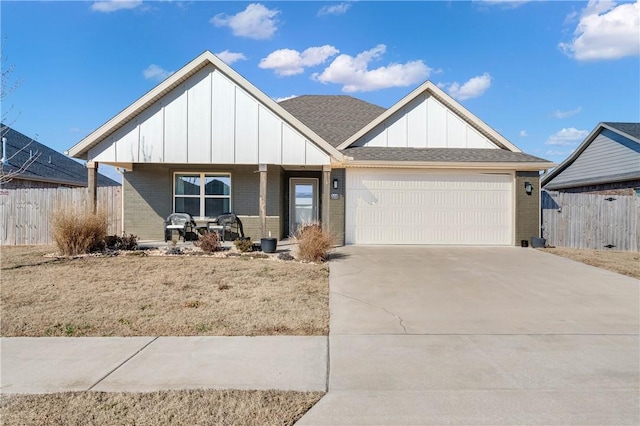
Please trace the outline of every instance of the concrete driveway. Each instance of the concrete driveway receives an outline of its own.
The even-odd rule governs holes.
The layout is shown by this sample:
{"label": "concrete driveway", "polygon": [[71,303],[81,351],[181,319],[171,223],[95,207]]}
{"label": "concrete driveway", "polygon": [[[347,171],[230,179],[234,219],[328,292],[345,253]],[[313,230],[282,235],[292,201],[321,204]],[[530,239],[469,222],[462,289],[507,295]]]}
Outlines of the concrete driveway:
{"label": "concrete driveway", "polygon": [[519,424],[640,424],[640,286],[637,280],[527,248],[445,247],[344,247],[331,264],[331,321],[329,393],[300,421],[300,425],[323,424],[438,424],[508,425]]}

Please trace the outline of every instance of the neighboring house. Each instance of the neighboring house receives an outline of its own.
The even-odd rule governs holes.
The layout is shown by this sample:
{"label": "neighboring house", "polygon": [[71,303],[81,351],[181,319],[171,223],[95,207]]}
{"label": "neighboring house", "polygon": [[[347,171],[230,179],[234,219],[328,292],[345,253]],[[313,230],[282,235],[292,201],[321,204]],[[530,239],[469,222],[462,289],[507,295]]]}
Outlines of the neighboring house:
{"label": "neighboring house", "polygon": [[[0,177],[2,181],[2,189],[65,187],[87,187],[87,170],[85,166],[74,160],[44,145],[9,127],[1,124],[2,138],[7,140],[0,146],[1,156],[3,162]],[[102,186],[116,186],[120,184],[104,175],[99,175],[97,185]],[[7,183],[4,178],[13,175]]]}
{"label": "neighboring house", "polygon": [[640,190],[640,123],[601,122],[595,128],[567,159],[550,172],[542,176],[541,182],[544,189],[562,192],[585,192],[605,194],[634,195],[636,190]]}
{"label": "neighboring house", "polygon": [[123,190],[124,230],[145,239],[163,239],[163,219],[173,212],[188,212],[201,222],[227,211],[234,211],[243,221],[245,234],[255,239],[268,234],[285,239],[302,222],[318,220],[344,244],[471,244],[516,245],[539,234],[539,171],[555,166],[550,162],[524,153],[433,84],[426,82],[388,110],[347,96],[304,96],[277,103],[208,51],[203,53],[70,149],[68,154],[94,164],[105,163],[124,169]]}
{"label": "neighboring house", "polygon": [[640,244],[640,123],[601,122],[595,128],[567,159],[550,172],[542,176],[542,223],[543,235],[551,246],[585,249],[611,249],[625,251],[639,251]]}

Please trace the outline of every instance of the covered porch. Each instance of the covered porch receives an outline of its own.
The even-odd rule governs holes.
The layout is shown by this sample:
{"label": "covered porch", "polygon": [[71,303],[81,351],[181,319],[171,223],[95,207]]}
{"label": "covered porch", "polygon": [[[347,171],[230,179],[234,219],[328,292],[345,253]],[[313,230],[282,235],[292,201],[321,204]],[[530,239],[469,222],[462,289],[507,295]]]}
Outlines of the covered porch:
{"label": "covered porch", "polygon": [[[220,215],[229,212],[236,214],[243,225],[244,236],[255,241],[269,236],[282,240],[292,235],[301,223],[320,222],[324,229],[330,229],[331,204],[342,198],[340,192],[342,185],[339,176],[327,165],[317,165],[291,166],[270,164],[240,165],[148,164],[135,162],[121,169],[123,177],[123,228],[125,233],[132,233],[144,240],[164,240],[164,221],[172,213],[189,213],[199,227],[204,227]],[[99,166],[94,161],[90,168],[90,183]]]}

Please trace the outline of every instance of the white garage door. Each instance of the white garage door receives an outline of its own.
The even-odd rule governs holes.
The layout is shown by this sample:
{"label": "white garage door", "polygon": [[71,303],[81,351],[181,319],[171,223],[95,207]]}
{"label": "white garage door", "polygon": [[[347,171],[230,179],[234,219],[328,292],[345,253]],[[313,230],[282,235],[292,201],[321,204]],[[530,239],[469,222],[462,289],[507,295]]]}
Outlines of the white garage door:
{"label": "white garage door", "polygon": [[512,202],[513,177],[508,174],[475,173],[463,174],[433,173],[411,170],[367,169],[346,169],[346,199],[345,238],[347,244],[440,244],[463,245],[513,245],[513,225]]}

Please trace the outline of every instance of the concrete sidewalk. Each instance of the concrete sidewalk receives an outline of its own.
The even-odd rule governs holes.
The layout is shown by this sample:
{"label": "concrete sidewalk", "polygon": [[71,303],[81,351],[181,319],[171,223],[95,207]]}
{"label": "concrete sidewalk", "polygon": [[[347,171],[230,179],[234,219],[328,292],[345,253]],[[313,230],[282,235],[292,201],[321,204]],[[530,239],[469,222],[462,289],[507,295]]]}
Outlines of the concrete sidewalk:
{"label": "concrete sidewalk", "polygon": [[327,336],[259,336],[253,337],[83,337],[0,338],[0,392],[5,393],[46,393],[72,391],[142,392],[175,389],[249,389],[262,390],[271,389],[305,391],[326,391],[328,364]]}

